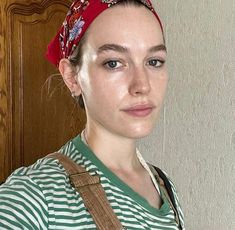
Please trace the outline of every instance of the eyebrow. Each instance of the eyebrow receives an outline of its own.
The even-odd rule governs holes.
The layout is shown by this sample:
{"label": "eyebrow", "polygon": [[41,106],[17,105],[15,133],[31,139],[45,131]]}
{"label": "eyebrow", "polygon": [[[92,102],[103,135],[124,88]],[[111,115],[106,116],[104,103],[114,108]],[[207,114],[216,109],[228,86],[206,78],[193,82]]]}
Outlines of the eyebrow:
{"label": "eyebrow", "polygon": [[116,51],[122,53],[127,53],[129,52],[128,48],[125,47],[117,44],[106,44],[102,45],[102,46],[98,48],[98,54],[106,51]]}
{"label": "eyebrow", "polygon": [[165,45],[163,44],[155,46],[154,46],[149,49],[148,51],[150,52],[154,52],[163,51],[167,52],[167,49]]}
{"label": "eyebrow", "polygon": [[[97,53],[99,54],[106,51],[114,51],[122,53],[128,53],[129,51],[129,49],[127,47],[116,44],[106,44],[102,45],[102,46],[98,48],[98,52]],[[148,52],[154,53],[153,52],[163,51],[167,52],[167,49],[165,45],[163,44],[158,45],[154,46],[149,49],[148,48]]]}

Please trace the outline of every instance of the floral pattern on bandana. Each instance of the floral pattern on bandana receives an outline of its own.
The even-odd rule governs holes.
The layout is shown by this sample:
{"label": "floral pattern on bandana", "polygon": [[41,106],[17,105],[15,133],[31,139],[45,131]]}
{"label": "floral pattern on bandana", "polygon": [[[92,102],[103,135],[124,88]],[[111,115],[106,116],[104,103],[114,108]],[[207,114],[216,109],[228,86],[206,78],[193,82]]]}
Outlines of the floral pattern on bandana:
{"label": "floral pattern on bandana", "polygon": [[[59,61],[63,58],[67,58],[71,57],[71,56],[78,45],[81,38],[88,28],[94,19],[102,12],[108,8],[123,0],[74,0],[71,6],[61,27],[57,33],[55,37],[50,43],[47,50],[46,56],[49,61],[57,66],[59,65]],[[163,31],[162,25],[159,17],[154,9],[152,5],[151,0],[137,0],[151,10],[156,17],[160,24],[162,31]]]}
{"label": "floral pattern on bandana", "polygon": [[73,41],[77,39],[81,33],[85,22],[83,19],[82,14],[86,9],[89,5],[89,0],[81,0],[79,1],[75,1],[72,5],[69,11],[63,24],[63,28],[60,34],[60,41],[62,52],[64,57],[69,56],[69,52],[71,53],[77,47],[73,45]]}
{"label": "floral pattern on bandana", "polygon": [[[76,46],[73,42],[78,38],[82,31],[83,27],[86,22],[84,20],[82,16],[83,12],[86,10],[90,3],[90,1],[88,0],[77,0],[79,1],[74,1],[69,11],[63,24],[63,28],[60,34],[60,41],[62,53],[64,57],[70,56],[71,53],[75,50]],[[109,7],[116,4],[122,0],[100,0],[101,3],[108,4],[108,8]],[[139,0],[142,4],[146,5],[148,8],[152,9],[152,7],[148,0]]]}
{"label": "floral pattern on bandana", "polygon": [[[110,6],[109,7],[123,0],[101,0],[102,3],[106,3]],[[149,1],[147,0],[139,0],[139,2],[140,2],[146,6],[150,9],[152,10],[153,8]]]}

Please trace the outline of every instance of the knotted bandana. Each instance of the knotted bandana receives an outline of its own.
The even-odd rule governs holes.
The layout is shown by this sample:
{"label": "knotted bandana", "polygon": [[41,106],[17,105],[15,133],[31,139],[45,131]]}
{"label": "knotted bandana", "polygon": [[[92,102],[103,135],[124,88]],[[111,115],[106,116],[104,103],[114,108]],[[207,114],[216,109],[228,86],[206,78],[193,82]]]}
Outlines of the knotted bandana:
{"label": "knotted bandana", "polygon": [[[123,0],[75,0],[72,4],[60,29],[55,37],[48,46],[46,56],[48,60],[52,63],[57,66],[62,58],[68,58],[72,55],[83,35],[94,20],[97,16],[105,10]],[[139,0],[142,4],[149,8],[156,17],[163,31],[162,24],[159,17],[155,11],[150,0]]]}

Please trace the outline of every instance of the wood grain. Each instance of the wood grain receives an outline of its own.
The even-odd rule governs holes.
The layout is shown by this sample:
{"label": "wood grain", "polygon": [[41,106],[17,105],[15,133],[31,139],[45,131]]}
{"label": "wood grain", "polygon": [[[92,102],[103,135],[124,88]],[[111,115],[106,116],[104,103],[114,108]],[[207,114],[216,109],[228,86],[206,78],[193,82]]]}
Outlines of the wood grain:
{"label": "wood grain", "polygon": [[[1,5],[4,9],[2,25],[1,40],[2,40],[0,49],[4,49],[3,57],[0,56],[0,69],[1,73],[0,88],[0,133],[1,137],[0,142],[0,164],[1,170],[0,181],[4,180],[9,174],[13,170],[21,166],[31,164],[37,159],[52,151],[56,150],[69,139],[81,131],[85,123],[85,115],[83,111],[76,106],[57,71],[54,67],[45,60],[44,56],[47,45],[63,21],[69,5],[72,1],[54,1],[50,0],[38,1],[15,1],[11,0],[6,3]],[[51,81],[47,81],[50,77]]]}
{"label": "wood grain", "polygon": [[7,81],[6,60],[6,40],[5,36],[6,32],[6,27],[4,26],[6,23],[6,18],[4,5],[5,5],[3,0],[0,5],[0,182],[4,180],[6,176],[6,165],[8,168],[7,145],[7,141],[8,129],[7,125],[8,105],[7,97],[8,93],[7,88]]}

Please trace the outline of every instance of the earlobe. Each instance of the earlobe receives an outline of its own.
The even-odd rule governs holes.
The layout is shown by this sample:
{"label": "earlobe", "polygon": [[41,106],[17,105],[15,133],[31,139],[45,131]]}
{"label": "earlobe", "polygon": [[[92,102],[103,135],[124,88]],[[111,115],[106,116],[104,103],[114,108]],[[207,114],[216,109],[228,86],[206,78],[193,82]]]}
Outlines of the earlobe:
{"label": "earlobe", "polygon": [[76,78],[78,74],[75,67],[71,65],[70,61],[67,59],[65,58],[60,60],[59,67],[60,74],[61,74],[66,85],[69,89],[71,93],[75,96],[79,96],[81,93],[81,89],[79,84]]}

